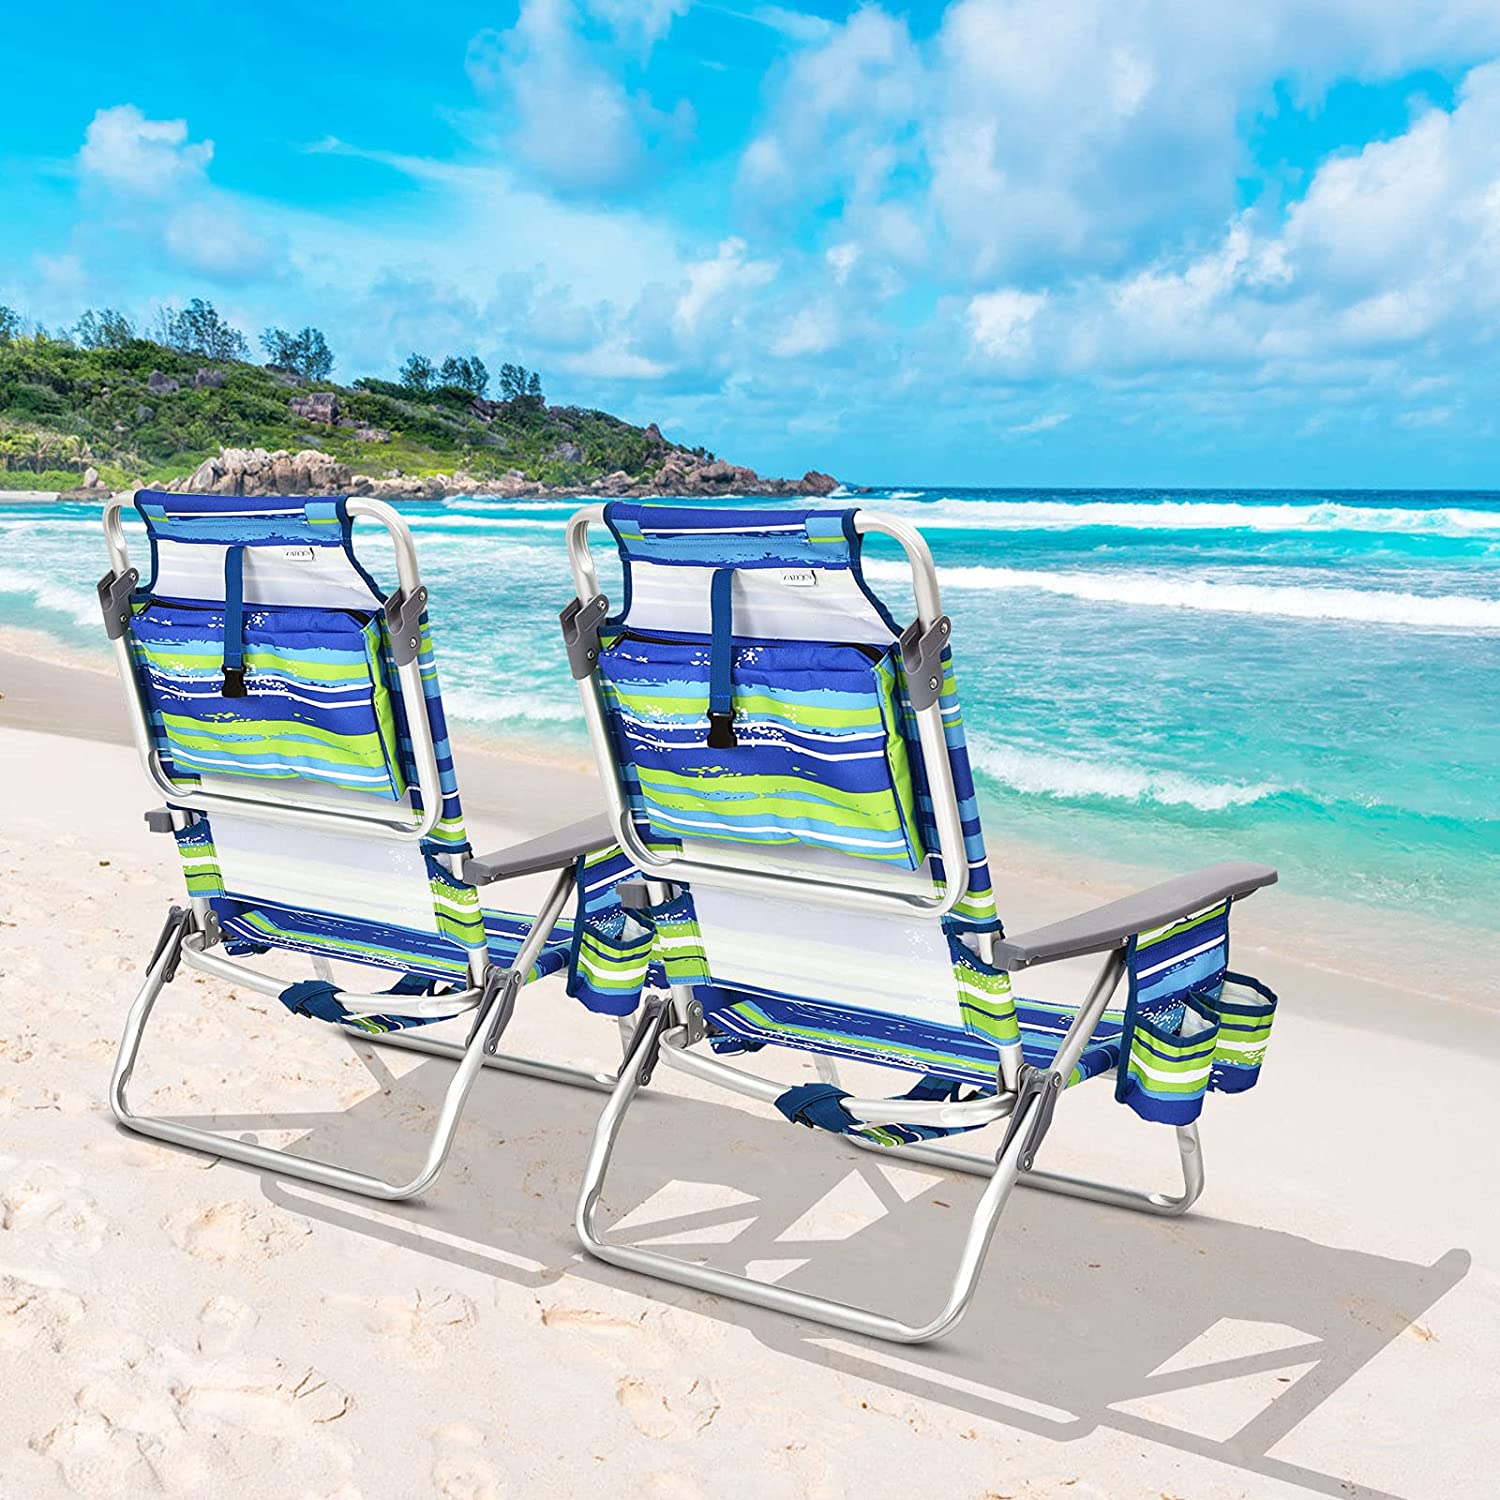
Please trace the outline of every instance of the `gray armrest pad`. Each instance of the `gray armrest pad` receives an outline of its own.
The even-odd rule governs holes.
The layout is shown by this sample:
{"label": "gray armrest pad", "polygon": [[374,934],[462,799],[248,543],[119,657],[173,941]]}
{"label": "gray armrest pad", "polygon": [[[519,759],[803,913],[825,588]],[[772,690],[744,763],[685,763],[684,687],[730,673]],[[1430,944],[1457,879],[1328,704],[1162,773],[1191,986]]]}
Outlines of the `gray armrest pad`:
{"label": "gray armrest pad", "polygon": [[499,880],[545,871],[560,869],[584,854],[612,846],[618,840],[609,819],[601,814],[491,854],[466,857],[460,874],[469,884],[482,885]]}
{"label": "gray armrest pad", "polygon": [[1246,862],[1226,862],[1178,877],[1080,915],[996,943],[994,963],[1002,969],[1014,970],[1045,961],[1110,950],[1139,932],[1151,930],[1209,906],[1229,896],[1239,897],[1277,881],[1277,872],[1272,867]]}

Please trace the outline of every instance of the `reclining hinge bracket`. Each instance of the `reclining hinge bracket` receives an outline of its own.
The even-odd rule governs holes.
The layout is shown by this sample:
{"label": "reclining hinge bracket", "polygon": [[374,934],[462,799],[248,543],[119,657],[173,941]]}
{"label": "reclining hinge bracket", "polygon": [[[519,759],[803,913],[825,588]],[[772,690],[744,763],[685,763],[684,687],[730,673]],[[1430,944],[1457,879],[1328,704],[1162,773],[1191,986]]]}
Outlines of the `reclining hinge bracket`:
{"label": "reclining hinge bracket", "polygon": [[[475,1029],[484,1024],[493,1000],[493,1012],[489,1019],[482,1048],[486,1055],[495,1056],[501,1038],[513,1015],[517,997],[524,983],[524,976],[518,969],[503,970],[491,965],[482,984],[476,1010]],[[472,1031],[469,1040],[474,1040]]]}
{"label": "reclining hinge bracket", "polygon": [[951,637],[951,620],[945,615],[939,617],[926,632],[922,631],[920,621],[915,621],[899,636],[899,647],[906,675],[909,700],[913,711],[919,711],[931,707],[941,696],[943,677],[942,654]]}
{"label": "reclining hinge bracket", "polygon": [[[1025,1135],[1020,1148],[1018,1170],[1025,1172],[1033,1170],[1037,1152],[1050,1127],[1058,1098],[1064,1085],[1062,1075],[1055,1070],[1038,1068],[1029,1064],[1022,1066],[1017,1084],[1016,1101],[1005,1136],[996,1159],[1002,1159],[1017,1134],[1024,1129]],[[1023,1121],[1026,1103],[1034,1099],[1036,1103],[1028,1119]]]}
{"label": "reclining hinge bracket", "polygon": [[391,646],[392,659],[398,667],[406,665],[416,659],[420,648],[420,622],[428,597],[427,587],[423,584],[409,594],[399,587],[385,600],[383,611]]}
{"label": "reclining hinge bracket", "polygon": [[112,570],[98,582],[97,591],[106,633],[110,640],[120,639],[126,632],[131,621],[130,600],[139,582],[139,571],[132,567],[119,574]]}
{"label": "reclining hinge bracket", "polygon": [[660,1053],[660,1026],[657,1020],[670,1002],[663,996],[648,996],[642,1003],[637,1024],[636,1035],[640,1036],[642,1028],[650,1028],[652,1039],[641,1058],[638,1067],[639,1086],[644,1087],[650,1084]]}
{"label": "reclining hinge bracket", "polygon": [[608,613],[608,600],[604,594],[596,594],[585,603],[574,597],[560,613],[560,622],[571,673],[575,680],[583,680],[591,674],[597,665],[600,651],[599,628]]}
{"label": "reclining hinge bracket", "polygon": [[163,972],[162,984],[171,984],[176,974],[181,960],[181,941],[191,927],[192,919],[191,909],[173,904],[170,909],[147,965],[148,974],[168,950],[172,950],[170,958]]}

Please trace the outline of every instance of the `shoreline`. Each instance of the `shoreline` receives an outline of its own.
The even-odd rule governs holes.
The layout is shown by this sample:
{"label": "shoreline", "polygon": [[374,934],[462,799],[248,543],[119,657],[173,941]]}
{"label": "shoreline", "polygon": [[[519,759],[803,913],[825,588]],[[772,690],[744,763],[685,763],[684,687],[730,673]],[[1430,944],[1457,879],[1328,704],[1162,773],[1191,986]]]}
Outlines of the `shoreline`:
{"label": "shoreline", "polygon": [[[1408,1002],[1456,1006],[1489,1014],[1500,1012],[1500,998],[1491,978],[1500,954],[1488,936],[1446,927],[1440,922],[1289,891],[1279,885],[1235,912],[1234,951],[1254,955],[1247,969],[1279,956],[1326,977],[1333,987],[1353,984],[1403,997]],[[603,810],[602,798],[588,754],[523,736],[504,736],[458,721],[452,726],[465,808],[476,849],[490,846],[494,825],[525,837]],[[123,746],[131,743],[112,662],[33,630],[3,625],[0,633],[0,730],[16,729]],[[1012,932],[1067,916],[1142,888],[1179,872],[1097,856],[1086,857],[1009,835],[992,817],[987,831],[992,871],[1005,923]],[[1397,923],[1417,981],[1391,979],[1390,934]],[[1399,1030],[1403,1006],[1394,1000],[1374,1006]],[[143,778],[140,787],[142,809],[151,797]]]}

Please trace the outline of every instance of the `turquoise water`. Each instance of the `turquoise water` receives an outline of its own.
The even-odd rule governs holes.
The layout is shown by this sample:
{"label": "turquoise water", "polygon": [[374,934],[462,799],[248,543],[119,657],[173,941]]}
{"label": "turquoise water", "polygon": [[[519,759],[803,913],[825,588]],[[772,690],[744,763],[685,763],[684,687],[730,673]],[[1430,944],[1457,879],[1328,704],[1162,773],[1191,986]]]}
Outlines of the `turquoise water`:
{"label": "turquoise water", "polygon": [[[1235,855],[1276,862],[1289,889],[1500,931],[1500,494],[953,490],[876,490],[859,500],[921,524],[940,568],[993,859],[1003,867],[1006,835],[1073,853],[1166,868]],[[431,587],[449,712],[462,725],[544,747],[584,748],[574,688],[562,664],[555,615],[569,594],[561,531],[573,502],[462,501],[406,506]],[[96,506],[51,504],[0,509],[0,618],[87,650],[103,651],[91,584],[105,567]],[[872,542],[868,570],[876,585],[904,598],[899,553]]]}

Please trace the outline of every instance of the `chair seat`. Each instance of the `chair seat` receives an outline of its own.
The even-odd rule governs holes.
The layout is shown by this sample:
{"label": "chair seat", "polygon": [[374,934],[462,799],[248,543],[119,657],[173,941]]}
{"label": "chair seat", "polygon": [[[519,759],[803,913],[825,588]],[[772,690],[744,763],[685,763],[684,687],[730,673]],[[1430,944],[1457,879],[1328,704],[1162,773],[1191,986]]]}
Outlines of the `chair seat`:
{"label": "chair seat", "polygon": [[[467,951],[458,944],[435,934],[266,904],[250,907],[238,902],[215,901],[215,906],[231,952],[265,948],[283,949],[334,960],[351,961],[460,984],[467,980]],[[492,962],[503,968],[511,967],[534,918],[527,914],[485,909],[481,912]],[[529,982],[566,968],[573,937],[572,922],[558,921],[527,978]]]}
{"label": "chair seat", "polygon": [[[983,1086],[994,1085],[998,1056],[991,1042],[959,1027],[779,996],[700,988],[698,994],[713,996],[705,1001],[705,1014],[720,1032],[747,1042],[776,1045],[901,1068]],[[1024,1060],[1037,1067],[1050,1066],[1061,1040],[1078,1011],[1071,1005],[1016,999]],[[1118,1065],[1121,1011],[1107,1011],[1068,1080],[1070,1086],[1111,1071]]]}

